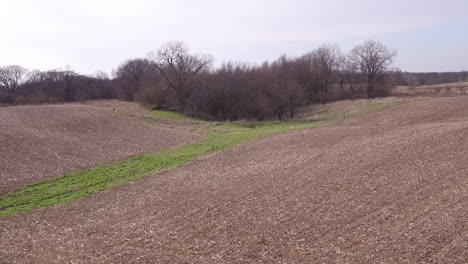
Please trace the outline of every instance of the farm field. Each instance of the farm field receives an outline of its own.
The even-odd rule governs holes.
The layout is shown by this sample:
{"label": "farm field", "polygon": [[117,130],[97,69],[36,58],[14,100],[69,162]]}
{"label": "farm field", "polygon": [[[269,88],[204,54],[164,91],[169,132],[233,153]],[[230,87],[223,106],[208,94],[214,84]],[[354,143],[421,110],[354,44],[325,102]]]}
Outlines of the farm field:
{"label": "farm field", "polygon": [[464,95],[468,94],[468,82],[460,82],[458,83],[454,83],[431,85],[409,86],[398,86],[393,89],[392,95],[397,96],[424,96],[422,95],[431,96],[447,96]]}
{"label": "farm field", "polygon": [[[109,111],[152,126],[163,127],[195,133],[202,139],[197,142],[177,147],[136,156],[113,163],[98,166],[22,187],[0,196],[0,217],[61,203],[73,202],[73,200],[89,196],[97,192],[111,189],[117,186],[148,177],[157,172],[166,169],[191,161],[199,157],[261,137],[283,132],[334,122],[338,122],[373,111],[401,103],[401,100],[389,98],[369,102],[364,100],[346,101],[301,109],[297,122],[241,122],[229,123],[207,122],[191,118],[177,113],[165,111],[149,111],[134,103],[124,102],[112,100],[108,101],[93,101],[86,104],[101,111]],[[48,164],[52,167],[57,167],[57,164]],[[57,126],[64,126],[61,122]]]}
{"label": "farm field", "polygon": [[[150,126],[157,126],[159,118],[166,119],[160,127],[172,127],[179,132],[205,130],[216,136],[234,135],[233,141],[216,150],[225,150],[218,152],[208,151],[187,163],[156,173],[152,176],[77,200],[70,204],[61,204],[0,218],[0,262],[11,263],[116,263],[314,263],[318,262],[339,263],[397,263],[406,262],[463,263],[468,257],[468,162],[468,96],[420,98],[399,103],[382,100],[369,103],[346,101],[318,109],[303,109],[299,116],[309,127],[267,123],[261,124],[214,124],[182,119],[169,121],[171,113],[162,113],[154,120],[138,114],[123,114],[122,118],[140,117]],[[279,134],[275,134],[298,128],[302,129]],[[237,144],[254,139],[247,144]]]}
{"label": "farm field", "polygon": [[181,264],[468,264],[468,51],[467,53],[468,1],[378,1],[285,1],[248,2],[210,1],[116,1],[110,5],[102,1],[22,1],[2,1],[0,56],[0,264],[112,264],[116,263]]}
{"label": "farm field", "polygon": [[152,126],[122,115],[115,114],[110,111],[103,111],[103,107],[77,104],[65,104],[61,105],[0,107],[0,144],[2,148],[0,156],[0,194],[8,192],[24,185],[54,178],[65,174],[79,171],[103,164],[112,163],[133,156],[176,146],[200,139],[200,136],[187,132],[160,127]]}

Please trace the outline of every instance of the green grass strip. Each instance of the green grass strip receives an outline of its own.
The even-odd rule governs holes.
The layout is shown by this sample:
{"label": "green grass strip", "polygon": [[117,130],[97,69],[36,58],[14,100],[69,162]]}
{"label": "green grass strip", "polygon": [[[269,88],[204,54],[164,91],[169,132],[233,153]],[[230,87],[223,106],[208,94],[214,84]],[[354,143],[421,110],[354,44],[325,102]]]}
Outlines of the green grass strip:
{"label": "green grass strip", "polygon": [[171,120],[197,120],[193,118],[176,112],[164,110],[154,110],[153,112],[155,115],[160,117],[163,118]]}
{"label": "green grass strip", "polygon": [[151,176],[155,173],[193,160],[198,157],[222,150],[254,139],[282,132],[314,126],[316,123],[287,123],[261,122],[260,123],[232,124],[225,123],[212,127],[206,132],[208,137],[201,141],[175,148],[130,158],[114,164],[104,165],[45,181],[23,187],[0,197],[0,218],[10,215],[56,204],[71,202],[76,199],[89,196],[96,192],[106,190],[134,181]]}

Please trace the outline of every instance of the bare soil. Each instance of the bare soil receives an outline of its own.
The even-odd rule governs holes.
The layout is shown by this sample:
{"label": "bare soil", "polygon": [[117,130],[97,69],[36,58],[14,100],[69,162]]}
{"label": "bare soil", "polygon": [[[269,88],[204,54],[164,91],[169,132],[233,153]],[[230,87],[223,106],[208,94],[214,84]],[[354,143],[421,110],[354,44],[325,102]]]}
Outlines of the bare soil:
{"label": "bare soil", "polygon": [[64,104],[60,105],[26,106],[5,107],[0,108],[0,194],[13,190],[21,186],[49,179],[103,164],[115,162],[128,157],[172,147],[199,139],[200,137],[192,134],[161,127],[152,126],[141,121],[93,106],[76,104]]}
{"label": "bare soil", "polygon": [[468,82],[460,82],[458,83],[452,83],[432,85],[410,86],[398,86],[392,89],[392,94],[395,96],[447,96],[468,95]]}
{"label": "bare soil", "polygon": [[0,220],[0,262],[9,263],[468,263],[468,96],[417,100],[341,124],[308,129],[268,137],[235,147],[188,164],[157,174],[153,177],[92,196],[74,203],[46,208]]}

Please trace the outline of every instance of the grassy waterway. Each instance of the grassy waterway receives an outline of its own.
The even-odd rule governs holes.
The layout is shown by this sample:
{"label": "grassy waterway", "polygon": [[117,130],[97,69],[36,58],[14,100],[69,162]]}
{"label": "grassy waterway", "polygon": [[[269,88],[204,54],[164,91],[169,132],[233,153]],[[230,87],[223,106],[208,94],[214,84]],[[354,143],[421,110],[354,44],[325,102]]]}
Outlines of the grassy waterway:
{"label": "grassy waterway", "polygon": [[301,129],[342,120],[394,105],[396,103],[387,103],[380,105],[370,102],[367,106],[356,109],[352,113],[344,114],[325,112],[321,121],[287,122],[221,123],[203,122],[175,113],[164,111],[152,112],[160,118],[177,121],[198,122],[202,124],[201,133],[206,134],[206,138],[198,142],[174,148],[137,156],[112,164],[104,165],[74,173],[69,174],[53,179],[22,187],[15,191],[0,196],[0,217],[10,215],[56,204],[67,203],[79,198],[90,196],[94,193],[113,188],[131,182],[151,176],[160,171],[195,160],[198,157],[213,153],[258,138],[289,131]]}

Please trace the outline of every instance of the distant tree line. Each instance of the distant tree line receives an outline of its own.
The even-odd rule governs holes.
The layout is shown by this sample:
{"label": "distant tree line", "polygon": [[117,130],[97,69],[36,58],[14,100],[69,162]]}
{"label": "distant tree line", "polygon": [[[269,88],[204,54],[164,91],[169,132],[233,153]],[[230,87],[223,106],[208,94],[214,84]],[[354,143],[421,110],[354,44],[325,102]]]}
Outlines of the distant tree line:
{"label": "distant tree line", "polygon": [[392,86],[413,83],[425,84],[429,82],[450,81],[460,78],[461,74],[421,74],[403,73],[391,67],[397,52],[376,41],[366,41],[345,54],[336,45],[324,45],[301,56],[293,58],[284,55],[272,62],[265,62],[260,65],[228,62],[213,68],[211,56],[191,53],[184,42],[171,42],[152,52],[145,58],[131,59],[124,62],[113,72],[112,79],[103,72],[91,76],[79,74],[68,69],[47,71],[29,71],[19,66],[0,67],[0,103],[12,104],[70,102],[99,99],[117,99],[139,102],[154,109],[163,109],[176,111],[208,120],[269,119],[292,120],[299,106],[350,98],[372,98],[390,95]]}
{"label": "distant tree line", "polygon": [[464,82],[468,82],[468,71],[462,71],[460,72],[438,72],[418,73],[402,72],[400,77],[396,85],[414,86],[429,85],[433,85],[451,83]]}
{"label": "distant tree line", "polygon": [[64,102],[72,102],[97,99],[108,99],[115,98],[113,83],[105,73],[98,73],[93,76],[82,75],[70,70],[29,71],[20,66],[14,65],[0,68],[0,103],[9,104],[49,103]]}

